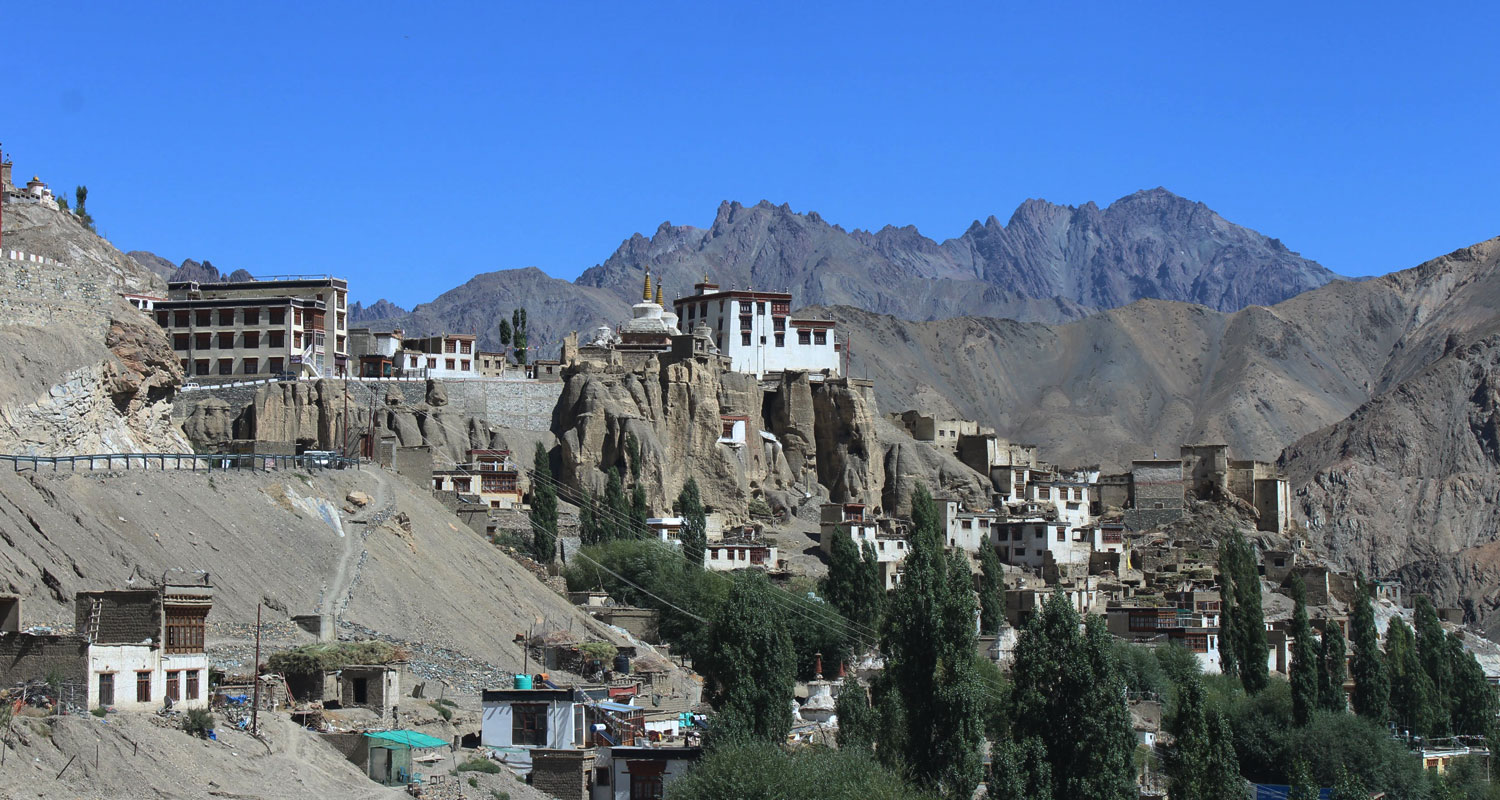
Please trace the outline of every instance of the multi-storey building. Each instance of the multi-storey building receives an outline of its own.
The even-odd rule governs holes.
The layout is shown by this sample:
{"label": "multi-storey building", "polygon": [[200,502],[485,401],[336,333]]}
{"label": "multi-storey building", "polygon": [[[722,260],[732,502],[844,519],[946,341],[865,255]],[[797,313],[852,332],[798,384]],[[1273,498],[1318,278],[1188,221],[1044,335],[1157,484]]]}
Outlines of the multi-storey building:
{"label": "multi-storey building", "polygon": [[346,309],[347,281],[338,278],[322,277],[204,283],[189,281],[168,283],[168,299],[154,302],[153,316],[166,332],[185,373],[192,376],[271,376],[289,374],[300,377],[322,377],[343,374],[348,356]]}
{"label": "multi-storey building", "polygon": [[689,331],[701,322],[707,325],[719,351],[729,357],[732,370],[758,376],[788,370],[823,371],[832,376],[840,374],[840,346],[835,340],[834,321],[794,316],[791,312],[792,295],[788,293],[741,290],[721,291],[718,285],[705,281],[694,286],[696,294],[673,301],[677,317]]}
{"label": "multi-storey building", "polygon": [[442,334],[433,336],[404,339],[399,365],[403,375],[407,377],[450,378],[481,378],[475,334]]}

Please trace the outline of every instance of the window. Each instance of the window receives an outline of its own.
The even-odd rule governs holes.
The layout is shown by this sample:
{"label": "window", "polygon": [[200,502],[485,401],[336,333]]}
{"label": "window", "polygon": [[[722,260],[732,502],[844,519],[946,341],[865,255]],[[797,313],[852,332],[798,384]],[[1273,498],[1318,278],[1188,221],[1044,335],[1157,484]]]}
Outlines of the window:
{"label": "window", "polygon": [[173,348],[176,350],[185,350],[189,348],[191,340],[190,335],[185,333],[173,334]]}
{"label": "window", "polygon": [[218,375],[233,375],[233,358],[223,358],[218,360]]}
{"label": "window", "polygon": [[712,549],[710,552],[710,556],[711,560],[719,560],[719,549]]}
{"label": "window", "polygon": [[293,348],[299,350],[303,349],[303,334],[299,331],[294,332],[293,344]]}
{"label": "window", "polygon": [[210,374],[210,361],[207,359],[198,359],[194,361],[194,374],[199,375],[206,375]]}
{"label": "window", "polygon": [[268,363],[267,367],[269,372],[273,374],[280,374],[285,370],[284,363],[284,359],[280,357],[273,357],[268,359]]}
{"label": "window", "polygon": [[147,703],[151,702],[151,691],[152,673],[149,671],[139,671],[136,673],[137,679],[137,688],[136,701],[142,703]]}
{"label": "window", "polygon": [[259,325],[260,308],[248,308],[243,310],[243,321],[245,325]]}
{"label": "window", "polygon": [[174,318],[173,324],[177,327],[187,327],[190,323],[189,311],[176,311],[173,316]]}
{"label": "window", "polygon": [[429,369],[437,369],[437,359],[434,357],[428,357],[426,360],[426,367]]}
{"label": "window", "polygon": [[101,706],[111,706],[115,704],[114,683],[114,673],[102,673],[98,675],[98,704]]}
{"label": "window", "polygon": [[273,330],[268,333],[268,346],[272,348],[280,348],[284,347],[284,332],[280,330]]}
{"label": "window", "polygon": [[455,370],[455,359],[448,358],[450,359],[445,359],[445,369],[450,370]]}
{"label": "window", "polygon": [[759,315],[764,315],[766,310],[766,305],[764,301],[757,301],[756,304],[756,313]]}
{"label": "window", "polygon": [[547,741],[547,704],[534,703],[520,704],[512,704],[512,745],[546,746]]}
{"label": "window", "polygon": [[260,348],[260,333],[257,331],[246,331],[243,335],[243,347],[248,348]]}
{"label": "window", "polygon": [[785,333],[776,333],[774,337],[775,339],[775,346],[779,348],[785,346]]}
{"label": "window", "polygon": [[1025,557],[1027,552],[1025,548],[1015,548],[1014,555],[1019,558],[1021,557]]}
{"label": "window", "polygon": [[218,334],[218,347],[221,349],[233,349],[235,345],[235,334],[232,332],[222,332]]}
{"label": "window", "polygon": [[257,358],[244,358],[242,364],[242,370],[244,374],[256,374],[259,370],[259,362]]}
{"label": "window", "polygon": [[449,339],[444,341],[445,353],[456,353],[457,340]]}
{"label": "window", "polygon": [[460,342],[460,353],[465,354],[472,354],[472,342],[465,340]]}
{"label": "window", "polygon": [[814,340],[814,344],[822,346],[827,344],[827,335],[825,331],[818,330],[814,332],[813,336]]}
{"label": "window", "polygon": [[303,316],[302,309],[298,308],[294,310],[294,326],[301,326],[303,323]]}
{"label": "window", "polygon": [[199,326],[210,326],[212,323],[212,311],[205,309],[199,310],[195,313],[195,324]]}
{"label": "window", "polygon": [[691,321],[695,318],[696,307],[691,305],[686,307],[686,318]]}
{"label": "window", "polygon": [[181,700],[180,689],[180,680],[181,672],[176,670],[167,671],[166,684],[166,697],[175,702]]}
{"label": "window", "polygon": [[1066,541],[1066,527],[1058,527],[1056,530],[1056,540],[1060,542]]}
{"label": "window", "polygon": [[747,347],[751,346],[752,335],[748,330],[741,333],[741,342],[742,346]]}
{"label": "window", "polygon": [[649,775],[638,771],[647,765],[640,762],[630,762],[631,775],[630,800],[660,800],[664,795],[664,782],[661,764],[653,764],[657,771]]}
{"label": "window", "polygon": [[166,643],[165,652],[169,654],[178,654],[201,653],[204,649],[204,637],[206,610],[201,611],[194,609],[169,609],[166,615]]}
{"label": "window", "polygon": [[345,309],[346,296],[344,292],[336,292],[336,303],[338,309]]}
{"label": "window", "polygon": [[220,309],[218,315],[218,324],[222,326],[234,324],[234,309]]}
{"label": "window", "polygon": [[336,338],[336,352],[344,352],[346,348],[346,337],[342,335],[338,335]]}
{"label": "window", "polygon": [[269,324],[279,326],[285,324],[285,309],[277,308],[269,309],[268,315],[269,319]]}
{"label": "window", "polygon": [[773,321],[773,330],[780,332],[785,331],[786,325],[786,319],[777,317]]}
{"label": "window", "polygon": [[158,324],[163,327],[169,327],[170,315],[168,311],[162,310],[158,310],[155,315]]}
{"label": "window", "polygon": [[804,346],[811,344],[811,332],[808,330],[798,330],[798,344]]}
{"label": "window", "polygon": [[789,302],[772,302],[772,315],[784,315],[789,313]]}
{"label": "window", "polygon": [[183,359],[179,362],[184,375],[191,375],[191,362],[187,359]]}
{"label": "window", "polygon": [[418,360],[416,356],[409,356],[409,368],[416,368],[418,365]]}
{"label": "window", "polygon": [[343,312],[338,312],[336,319],[336,327],[341,330],[345,328],[346,324],[346,314]]}
{"label": "window", "polygon": [[748,315],[740,316],[740,331],[750,331],[752,327],[752,317]]}
{"label": "window", "polygon": [[460,361],[460,369],[463,371],[470,371],[471,367],[471,360],[465,359]]}

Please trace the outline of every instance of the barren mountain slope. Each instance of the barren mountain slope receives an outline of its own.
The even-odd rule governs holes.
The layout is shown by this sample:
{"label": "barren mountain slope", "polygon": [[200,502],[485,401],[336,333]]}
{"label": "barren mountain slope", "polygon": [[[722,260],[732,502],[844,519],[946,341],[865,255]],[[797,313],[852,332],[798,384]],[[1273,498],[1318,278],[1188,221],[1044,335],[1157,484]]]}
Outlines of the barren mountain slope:
{"label": "barren mountain slope", "polygon": [[83,270],[111,290],[156,294],[165,293],[165,280],[116,249],[106,240],[85,228],[72,214],[30,204],[6,204],[4,216],[4,248],[52,258]]}

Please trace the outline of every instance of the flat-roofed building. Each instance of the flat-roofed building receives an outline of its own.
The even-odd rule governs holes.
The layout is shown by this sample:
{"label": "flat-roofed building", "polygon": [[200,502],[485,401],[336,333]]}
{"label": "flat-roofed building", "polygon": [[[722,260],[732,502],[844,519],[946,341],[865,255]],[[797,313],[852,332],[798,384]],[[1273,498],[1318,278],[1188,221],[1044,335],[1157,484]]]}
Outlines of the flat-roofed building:
{"label": "flat-roofed building", "polygon": [[346,313],[347,281],[333,277],[295,278],[205,283],[190,281],[168,283],[168,299],[153,301],[151,313],[166,333],[186,375],[202,377],[264,377],[268,376],[325,377],[343,374],[349,357]]}

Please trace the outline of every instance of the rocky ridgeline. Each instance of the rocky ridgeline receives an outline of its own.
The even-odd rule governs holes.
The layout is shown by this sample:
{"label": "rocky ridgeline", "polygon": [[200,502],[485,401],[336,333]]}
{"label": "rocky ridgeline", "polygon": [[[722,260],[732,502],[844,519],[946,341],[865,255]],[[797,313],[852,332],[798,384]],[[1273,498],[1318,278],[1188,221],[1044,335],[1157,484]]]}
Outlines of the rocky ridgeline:
{"label": "rocky ridgeline", "polygon": [[[936,491],[982,502],[987,496],[979,476],[931,447],[883,430],[871,386],[867,382],[836,379],[813,381],[806,372],[785,372],[777,380],[762,381],[750,375],[719,371],[716,365],[690,360],[662,365],[654,358],[638,369],[582,363],[568,369],[554,419],[563,482],[602,493],[610,467],[626,469],[630,439],[639,444],[641,479],[653,508],[668,508],[689,477],[695,478],[708,506],[742,513],[751,499],[764,500],[772,510],[794,512],[809,501],[861,502],[893,512],[908,504],[912,483],[921,479]],[[725,420],[745,419],[744,441],[725,441]]]}

